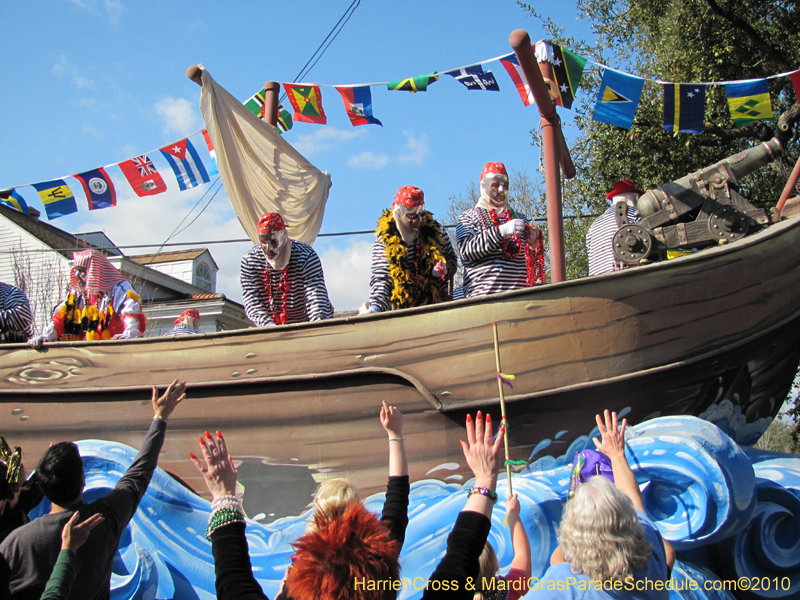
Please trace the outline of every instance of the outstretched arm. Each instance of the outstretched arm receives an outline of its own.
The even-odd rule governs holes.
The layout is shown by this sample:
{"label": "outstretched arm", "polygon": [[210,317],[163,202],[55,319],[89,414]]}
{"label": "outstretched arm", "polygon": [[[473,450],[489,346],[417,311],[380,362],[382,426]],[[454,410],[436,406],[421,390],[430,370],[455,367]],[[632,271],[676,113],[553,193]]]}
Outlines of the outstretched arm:
{"label": "outstretched arm", "polygon": [[514,552],[514,556],[510,568],[524,572],[526,579],[530,578],[532,570],[531,549],[528,537],[520,518],[520,504],[516,492],[512,497],[507,500],[506,507],[508,521]]}
{"label": "outstretched arm", "polygon": [[604,410],[604,420],[596,414],[596,421],[603,441],[593,438],[597,450],[604,454],[610,459],[616,487],[630,498],[635,509],[645,511],[643,498],[635,476],[626,458],[625,451],[624,433],[627,426],[627,420],[623,419],[620,428],[618,422],[617,413]]}
{"label": "outstretched arm", "polygon": [[383,427],[388,435],[389,445],[389,477],[408,476],[408,465],[403,436],[403,416],[399,409],[393,406],[389,406],[383,400],[380,416],[381,423]]}

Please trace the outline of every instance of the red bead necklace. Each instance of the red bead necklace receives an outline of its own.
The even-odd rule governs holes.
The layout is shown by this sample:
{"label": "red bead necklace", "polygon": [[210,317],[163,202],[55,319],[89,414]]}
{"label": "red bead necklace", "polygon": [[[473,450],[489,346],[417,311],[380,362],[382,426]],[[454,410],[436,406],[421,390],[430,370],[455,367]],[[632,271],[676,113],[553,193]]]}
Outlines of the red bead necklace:
{"label": "red bead necklace", "polygon": [[265,284],[265,288],[268,298],[270,312],[273,320],[276,325],[281,325],[286,323],[287,315],[286,311],[287,305],[287,295],[290,288],[288,281],[288,267],[281,270],[281,279],[278,288],[281,294],[281,308],[280,312],[276,312],[275,304],[273,300],[272,287],[272,270],[268,268],[264,269]]}
{"label": "red bead necklace", "polygon": [[[544,283],[546,279],[544,265],[544,253],[542,236],[540,234],[534,248],[530,242],[530,232],[527,227],[523,242],[517,234],[510,239],[503,239],[499,247],[508,259],[516,259],[523,246],[526,263],[526,284],[530,287],[540,282]],[[498,217],[494,208],[488,211],[493,226],[498,227],[509,220],[517,217],[507,208],[503,214],[503,221]]]}

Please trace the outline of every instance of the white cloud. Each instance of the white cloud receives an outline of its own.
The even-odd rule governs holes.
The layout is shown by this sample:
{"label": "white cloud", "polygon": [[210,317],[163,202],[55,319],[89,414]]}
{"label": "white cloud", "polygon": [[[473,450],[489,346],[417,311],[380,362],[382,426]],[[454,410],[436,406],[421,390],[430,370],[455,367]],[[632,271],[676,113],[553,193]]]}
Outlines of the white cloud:
{"label": "white cloud", "polygon": [[84,125],[81,127],[81,131],[86,134],[97,139],[103,139],[103,134],[98,131],[93,125]]}
{"label": "white cloud", "polygon": [[368,300],[372,242],[364,240],[350,240],[349,245],[343,249],[332,246],[319,251],[320,258],[322,263],[329,296],[336,311],[355,310],[364,302]]}
{"label": "white cloud", "polygon": [[[115,25],[119,23],[125,8],[122,2],[118,0],[105,0],[102,4],[109,22]],[[75,9],[84,11],[94,16],[100,16],[102,13],[99,0],[70,0]]]}
{"label": "white cloud", "polygon": [[347,165],[356,170],[368,169],[373,170],[378,170],[383,168],[388,165],[391,159],[387,154],[378,154],[368,151],[362,153],[350,156],[347,160]]}
{"label": "white cloud", "polygon": [[109,22],[113,24],[118,24],[121,20],[122,15],[125,9],[123,3],[117,0],[105,0],[105,7]]}
{"label": "white cloud", "polygon": [[315,154],[328,150],[344,142],[354,138],[361,137],[367,133],[360,130],[341,130],[334,127],[324,127],[311,134],[298,136],[296,140],[292,142],[293,147],[306,157]]}
{"label": "white cloud", "polygon": [[138,156],[137,152],[137,148],[131,144],[125,144],[119,151],[120,160],[127,160],[135,156]]}
{"label": "white cloud", "polygon": [[198,111],[195,104],[184,98],[179,98],[167,97],[154,104],[155,113],[164,121],[164,126],[163,131],[165,135],[172,133],[186,135],[199,128],[201,121]]}
{"label": "white cloud", "polygon": [[417,137],[412,132],[404,131],[407,141],[401,154],[397,158],[398,163],[404,164],[423,165],[423,159],[429,154],[429,148],[427,135],[423,134]]}
{"label": "white cloud", "polygon": [[78,106],[84,107],[87,108],[92,108],[98,105],[98,104],[97,100],[83,97],[78,101]]}
{"label": "white cloud", "polygon": [[73,81],[74,85],[79,88],[93,87],[94,83],[91,80],[84,76],[74,76]]}
{"label": "white cloud", "polygon": [[71,76],[73,84],[79,88],[94,88],[94,82],[83,74],[73,65],[72,65],[63,52],[58,62],[52,66],[52,73],[59,75],[67,75]]}

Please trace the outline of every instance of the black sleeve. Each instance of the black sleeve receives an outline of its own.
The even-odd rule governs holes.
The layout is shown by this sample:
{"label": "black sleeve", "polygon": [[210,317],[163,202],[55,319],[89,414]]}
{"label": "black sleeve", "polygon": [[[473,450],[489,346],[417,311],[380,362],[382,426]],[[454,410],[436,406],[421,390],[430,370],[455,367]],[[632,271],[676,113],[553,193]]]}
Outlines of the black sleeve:
{"label": "black sleeve", "polygon": [[408,523],[408,518],[407,514],[408,510],[410,485],[408,476],[396,476],[389,478],[387,487],[386,498],[383,509],[381,520],[388,528],[392,539],[398,541],[401,549],[404,542],[405,534]]}
{"label": "black sleeve", "polygon": [[430,581],[422,597],[426,600],[441,598],[449,600],[459,599],[472,600],[479,583],[479,558],[489,534],[491,523],[490,519],[480,513],[469,511],[461,511],[448,538],[446,553],[431,576]]}
{"label": "black sleeve", "polygon": [[245,532],[246,524],[237,522],[220,527],[212,533],[212,553],[214,558],[216,579],[215,586],[218,600],[268,600],[253,575]]}
{"label": "black sleeve", "polygon": [[157,465],[159,454],[164,441],[167,424],[163,419],[153,419],[147,435],[137,456],[131,465],[112,491],[93,503],[99,512],[103,515],[107,522],[113,523],[117,531],[121,532],[136,512],[138,505],[148,486]]}
{"label": "black sleeve", "polygon": [[34,472],[32,476],[20,486],[20,491],[16,505],[27,513],[37,506],[41,502],[44,497],[38,482],[38,473]]}

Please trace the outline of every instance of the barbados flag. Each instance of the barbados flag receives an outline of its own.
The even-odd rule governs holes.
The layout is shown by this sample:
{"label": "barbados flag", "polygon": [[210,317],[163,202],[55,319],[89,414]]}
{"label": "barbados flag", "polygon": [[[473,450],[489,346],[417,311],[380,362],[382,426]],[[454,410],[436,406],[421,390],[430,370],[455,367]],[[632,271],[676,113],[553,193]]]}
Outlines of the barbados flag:
{"label": "barbados flag", "polygon": [[210,179],[203,163],[199,155],[194,147],[188,139],[184,139],[162,148],[160,150],[170,165],[178,182],[181,191],[201,185],[203,183],[208,183]]}
{"label": "barbados flag", "polygon": [[30,215],[26,201],[12,188],[10,189],[0,191],[0,203],[7,205],[27,215]]}
{"label": "barbados flag", "polygon": [[33,184],[43,203],[48,219],[51,220],[77,212],[77,206],[75,198],[72,192],[66,183],[62,179],[46,182]]}
{"label": "barbados flag", "polygon": [[738,129],[757,121],[774,120],[774,116],[766,78],[754,81],[729,84],[725,85],[729,107],[734,124]]}
{"label": "barbados flag", "polygon": [[342,86],[334,88],[339,92],[343,99],[346,111],[353,126],[369,124],[376,124],[382,126],[381,122],[372,115],[371,92],[369,86]]}
{"label": "barbados flag", "polygon": [[610,70],[605,68],[593,115],[595,121],[609,124],[627,129],[631,128],[640,99],[644,84],[644,79]]}
{"label": "barbados flag", "polygon": [[284,89],[295,111],[294,120],[304,122],[323,124],[327,124],[327,119],[322,107],[321,92],[319,86],[313,85],[300,85],[284,83]]}
{"label": "barbados flag", "polygon": [[664,130],[668,131],[700,134],[703,130],[706,85],[686,83],[671,84],[664,84]]}

